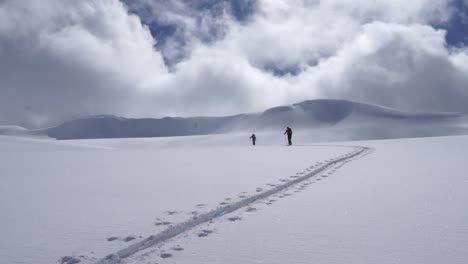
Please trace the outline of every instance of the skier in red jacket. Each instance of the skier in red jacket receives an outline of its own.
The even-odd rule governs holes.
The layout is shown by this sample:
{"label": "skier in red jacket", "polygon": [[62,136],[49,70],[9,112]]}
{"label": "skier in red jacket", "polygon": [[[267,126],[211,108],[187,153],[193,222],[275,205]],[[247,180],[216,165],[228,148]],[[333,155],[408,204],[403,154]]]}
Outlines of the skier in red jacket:
{"label": "skier in red jacket", "polygon": [[256,135],[254,134],[252,134],[250,138],[252,141],[253,146],[257,145],[256,144]]}

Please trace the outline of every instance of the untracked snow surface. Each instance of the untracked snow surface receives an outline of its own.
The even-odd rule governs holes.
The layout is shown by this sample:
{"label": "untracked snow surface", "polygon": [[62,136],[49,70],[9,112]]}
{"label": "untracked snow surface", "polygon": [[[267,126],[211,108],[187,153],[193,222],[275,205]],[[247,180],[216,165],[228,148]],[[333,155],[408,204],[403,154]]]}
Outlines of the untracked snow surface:
{"label": "untracked snow surface", "polygon": [[207,135],[226,133],[265,133],[269,131],[281,131],[287,125],[292,127],[296,130],[308,130],[308,140],[314,142],[368,140],[431,136],[464,135],[468,134],[468,113],[437,113],[429,112],[413,113],[376,105],[344,100],[322,100],[303,101],[299,103],[271,108],[259,113],[247,113],[222,117],[166,117],[158,119],[150,118],[128,118],[104,115],[83,117],[78,119],[70,120],[52,127],[32,130],[13,126],[0,126],[0,135],[39,136],[61,139],[123,138],[160,137]]}
{"label": "untracked snow surface", "polygon": [[312,144],[313,139],[305,132],[295,133],[295,146],[284,148],[282,134],[259,134],[259,147],[248,146],[248,135],[228,135],[151,139],[123,139],[58,141],[5,137],[0,137],[0,209],[2,213],[0,220],[0,263],[106,263],[185,263],[189,264],[224,263],[380,263],[466,263],[468,255],[468,182],[466,156],[468,145],[468,136]]}

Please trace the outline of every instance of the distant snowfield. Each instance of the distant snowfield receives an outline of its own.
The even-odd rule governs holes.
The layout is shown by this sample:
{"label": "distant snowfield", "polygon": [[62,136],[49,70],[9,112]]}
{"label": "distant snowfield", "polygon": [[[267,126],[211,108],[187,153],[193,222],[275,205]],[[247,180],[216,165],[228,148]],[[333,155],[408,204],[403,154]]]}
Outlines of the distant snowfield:
{"label": "distant snowfield", "polygon": [[0,126],[0,135],[8,135],[46,137],[61,139],[130,138],[153,137],[166,137],[242,133],[264,133],[268,135],[268,131],[282,131],[286,126],[291,126],[295,131],[306,130],[309,142],[371,140],[431,136],[468,135],[468,113],[460,113],[406,112],[382,106],[344,100],[321,100],[304,101],[296,104],[280,106],[268,109],[260,113],[245,113],[232,116],[216,117],[166,117],[158,119],[148,118],[128,118],[104,115],[91,116],[70,120],[52,127],[32,130],[14,126]]}
{"label": "distant snowfield", "polygon": [[[114,258],[102,258],[126,248],[131,255],[121,259],[120,263],[365,263],[465,263],[468,258],[468,182],[466,156],[468,145],[468,136],[313,144],[309,133],[299,131],[295,135],[296,146],[285,147],[282,133],[259,133],[259,147],[248,146],[248,135],[240,134],[170,138],[77,140],[69,141],[7,137],[0,137],[0,209],[3,215],[0,219],[0,263],[56,263],[60,257],[72,256],[82,263],[119,263]],[[225,214],[218,214],[189,228],[183,224],[179,234],[145,249],[135,247],[141,241],[149,241],[171,226],[192,221],[197,216],[207,217],[206,212],[238,205],[238,210]],[[263,194],[263,199],[248,201]]]}

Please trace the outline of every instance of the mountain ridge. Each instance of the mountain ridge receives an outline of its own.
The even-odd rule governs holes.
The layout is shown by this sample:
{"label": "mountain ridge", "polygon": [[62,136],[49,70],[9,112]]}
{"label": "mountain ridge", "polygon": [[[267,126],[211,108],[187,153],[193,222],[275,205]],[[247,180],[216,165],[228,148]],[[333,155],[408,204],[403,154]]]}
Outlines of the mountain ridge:
{"label": "mountain ridge", "polygon": [[[328,128],[338,126],[351,127],[374,126],[378,128],[387,124],[400,125],[426,124],[431,123],[445,125],[453,123],[457,120],[468,117],[467,113],[423,112],[414,113],[402,111],[387,107],[346,100],[326,99],[308,100],[293,104],[274,107],[258,113],[246,113],[234,115],[217,117],[204,116],[192,117],[135,118],[131,118],[108,115],[98,115],[79,118],[67,121],[53,127],[34,130],[16,129],[19,134],[41,134],[58,139],[122,138],[137,137],[163,137],[217,134],[242,131],[249,132],[282,129],[288,125],[297,129],[311,129]],[[0,129],[0,134],[13,134],[15,129],[9,126],[9,129]]]}

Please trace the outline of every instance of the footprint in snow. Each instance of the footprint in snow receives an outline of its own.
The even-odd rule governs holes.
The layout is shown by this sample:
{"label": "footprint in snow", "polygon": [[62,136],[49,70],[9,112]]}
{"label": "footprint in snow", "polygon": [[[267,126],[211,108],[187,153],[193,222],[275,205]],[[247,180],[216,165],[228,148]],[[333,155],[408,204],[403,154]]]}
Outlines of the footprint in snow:
{"label": "footprint in snow", "polygon": [[168,253],[163,253],[159,256],[162,258],[168,258],[172,257],[172,254]]}
{"label": "footprint in snow", "polygon": [[134,236],[128,236],[124,238],[123,241],[125,242],[129,242],[137,238]]}
{"label": "footprint in snow", "polygon": [[211,230],[204,229],[206,230],[202,230],[198,235],[198,237],[205,237],[214,232]]}
{"label": "footprint in snow", "polygon": [[206,204],[197,204],[196,207],[199,208],[203,208],[207,206]]}
{"label": "footprint in snow", "polygon": [[258,188],[257,187],[256,192],[260,192],[263,191],[263,188]]}
{"label": "footprint in snow", "polygon": [[169,215],[175,215],[179,213],[178,211],[167,211],[166,213]]}
{"label": "footprint in snow", "polygon": [[107,241],[111,242],[109,241],[114,241],[118,239],[118,237],[109,237],[108,236]]}
{"label": "footprint in snow", "polygon": [[246,209],[246,212],[254,212],[258,210],[259,209],[252,207],[250,207]]}
{"label": "footprint in snow", "polygon": [[229,198],[225,198],[225,201],[229,201],[232,200],[232,199],[228,197]]}
{"label": "footprint in snow", "polygon": [[157,223],[156,221],[154,225],[159,226],[166,226],[171,225],[171,222],[165,221],[158,221]]}
{"label": "footprint in snow", "polygon": [[241,217],[237,216],[233,217],[228,218],[228,220],[232,222],[239,221],[241,220]]}
{"label": "footprint in snow", "polygon": [[245,192],[241,192],[238,196],[239,198],[243,198],[247,197],[247,194],[249,193]]}
{"label": "footprint in snow", "polygon": [[65,256],[63,257],[62,257],[57,261],[61,264],[75,264],[81,262],[81,260],[75,257],[71,256]]}
{"label": "footprint in snow", "polygon": [[227,205],[229,203],[225,202],[221,202],[221,203],[218,204],[220,205]]}
{"label": "footprint in snow", "polygon": [[172,250],[177,251],[182,251],[185,249],[179,246],[176,246],[172,248]]}

